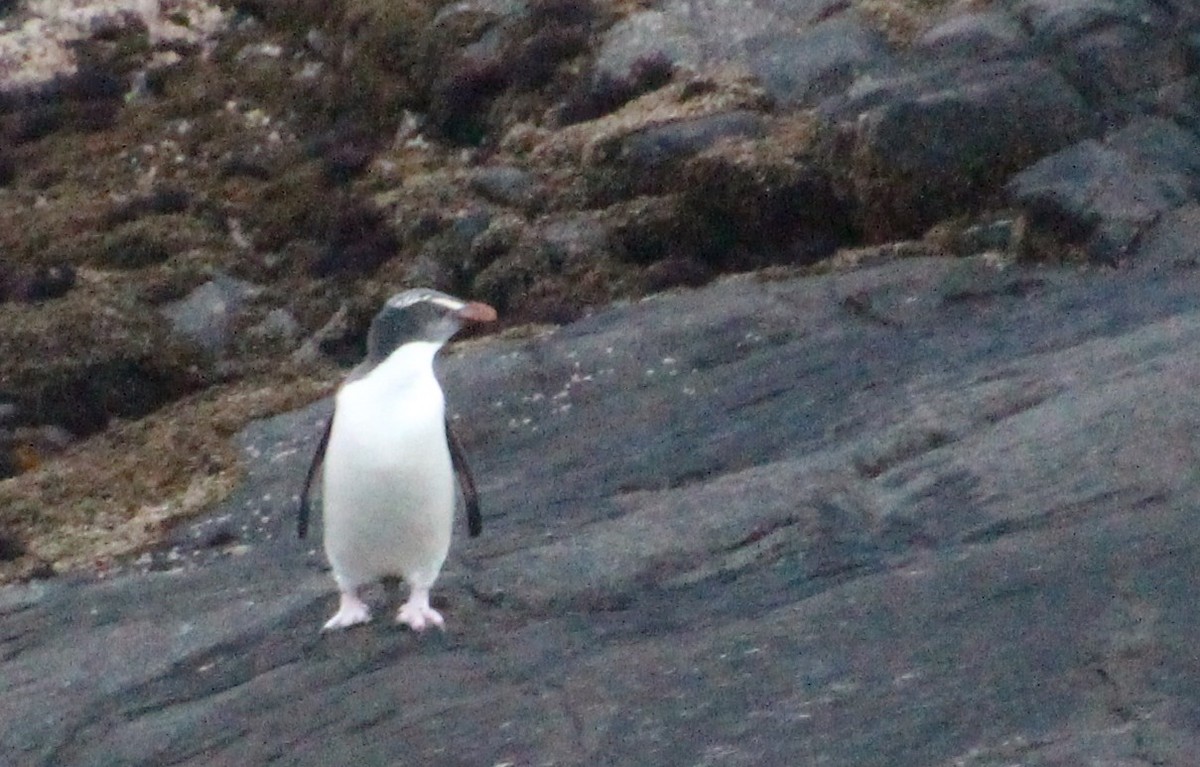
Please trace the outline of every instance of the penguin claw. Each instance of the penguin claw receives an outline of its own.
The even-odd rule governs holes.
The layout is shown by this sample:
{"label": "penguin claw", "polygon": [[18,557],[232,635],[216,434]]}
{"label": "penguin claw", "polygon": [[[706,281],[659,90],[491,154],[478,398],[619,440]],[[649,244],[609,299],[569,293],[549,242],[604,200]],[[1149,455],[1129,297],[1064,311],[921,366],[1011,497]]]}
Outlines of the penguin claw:
{"label": "penguin claw", "polygon": [[338,612],[323,625],[322,632],[347,628],[371,621],[369,609],[365,603],[355,597],[342,596]]}
{"label": "penguin claw", "polygon": [[327,631],[343,629],[366,623],[372,619],[369,615],[357,616],[344,616],[339,612],[327,621],[322,628],[322,632]]}
{"label": "penguin claw", "polygon": [[413,631],[420,632],[431,625],[435,626],[440,630],[444,630],[444,619],[440,613],[427,605],[414,604],[410,601],[401,607],[396,618],[397,623],[409,626]]}

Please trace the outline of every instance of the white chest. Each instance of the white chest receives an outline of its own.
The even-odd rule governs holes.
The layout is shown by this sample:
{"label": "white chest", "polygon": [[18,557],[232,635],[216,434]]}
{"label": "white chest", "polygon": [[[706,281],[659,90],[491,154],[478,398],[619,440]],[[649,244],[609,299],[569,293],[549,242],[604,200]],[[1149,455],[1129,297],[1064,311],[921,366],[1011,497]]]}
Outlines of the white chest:
{"label": "white chest", "polygon": [[444,426],[444,396],[433,372],[432,357],[437,348],[427,344],[411,344],[399,349],[364,377],[344,385],[337,395],[336,411],[327,460],[331,464],[342,464],[361,472],[379,468],[407,473],[440,464],[446,452]]}
{"label": "white chest", "polygon": [[453,473],[444,428],[444,396],[432,370],[432,353],[404,355],[404,346],[366,376],[343,386],[336,397],[336,411],[325,459],[324,506],[326,550],[337,571],[360,573],[362,578],[389,573],[406,573],[415,567],[428,569],[435,560],[439,564],[449,544],[454,502]]}

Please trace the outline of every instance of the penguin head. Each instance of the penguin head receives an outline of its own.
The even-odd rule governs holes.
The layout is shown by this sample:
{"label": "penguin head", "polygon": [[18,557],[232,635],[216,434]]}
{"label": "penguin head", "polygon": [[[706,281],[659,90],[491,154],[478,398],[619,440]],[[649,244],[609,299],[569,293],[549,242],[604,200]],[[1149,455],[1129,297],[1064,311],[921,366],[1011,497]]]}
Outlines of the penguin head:
{"label": "penguin head", "polygon": [[488,322],[496,320],[496,311],[489,305],[478,302],[468,302],[432,289],[418,288],[404,291],[391,297],[373,320],[368,335],[368,359],[377,362],[384,360],[394,351],[407,343],[418,342],[444,344],[467,322]]}

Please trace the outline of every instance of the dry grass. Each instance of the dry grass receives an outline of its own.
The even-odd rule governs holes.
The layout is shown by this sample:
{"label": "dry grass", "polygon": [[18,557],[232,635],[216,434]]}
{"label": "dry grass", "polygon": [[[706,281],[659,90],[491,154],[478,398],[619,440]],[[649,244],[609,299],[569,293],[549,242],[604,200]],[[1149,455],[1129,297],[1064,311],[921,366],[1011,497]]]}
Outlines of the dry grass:
{"label": "dry grass", "polygon": [[27,552],[14,561],[0,564],[0,582],[16,580],[50,567],[57,573],[100,566],[117,557],[137,552],[156,542],[172,524],[207,510],[228,495],[242,475],[238,458],[230,439],[250,421],[298,408],[329,392],[332,380],[295,373],[285,380],[256,380],[211,389],[173,404],[137,422],[119,422],[32,471],[0,483],[0,529],[21,542]]}
{"label": "dry grass", "polygon": [[952,5],[964,5],[961,0],[902,0],[857,0],[856,5],[872,25],[877,29],[892,43],[901,47],[909,45]]}

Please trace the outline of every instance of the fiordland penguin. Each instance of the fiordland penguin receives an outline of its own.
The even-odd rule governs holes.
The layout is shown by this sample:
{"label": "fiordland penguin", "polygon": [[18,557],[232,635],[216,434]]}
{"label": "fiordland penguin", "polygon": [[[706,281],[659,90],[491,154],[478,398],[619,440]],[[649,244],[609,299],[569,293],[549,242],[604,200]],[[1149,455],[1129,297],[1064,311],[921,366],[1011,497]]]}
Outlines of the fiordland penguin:
{"label": "fiordland penguin", "polygon": [[461,450],[445,416],[444,395],[432,369],[435,353],[467,322],[495,321],[497,312],[486,304],[461,300],[431,289],[412,289],[393,296],[375,317],[369,330],[367,359],[344,381],[335,398],[335,406],[309,470],[300,502],[299,536],[306,536],[310,485],[323,461],[324,547],[340,592],[339,610],[325,623],[324,630],[345,628],[370,620],[370,611],[359,595],[360,588],[386,576],[401,576],[411,592],[395,620],[419,632],[430,625],[443,627],[443,617],[429,605],[429,592],[448,554],[455,504],[454,473],[461,481],[471,536],[479,534],[481,522],[475,488]]}

